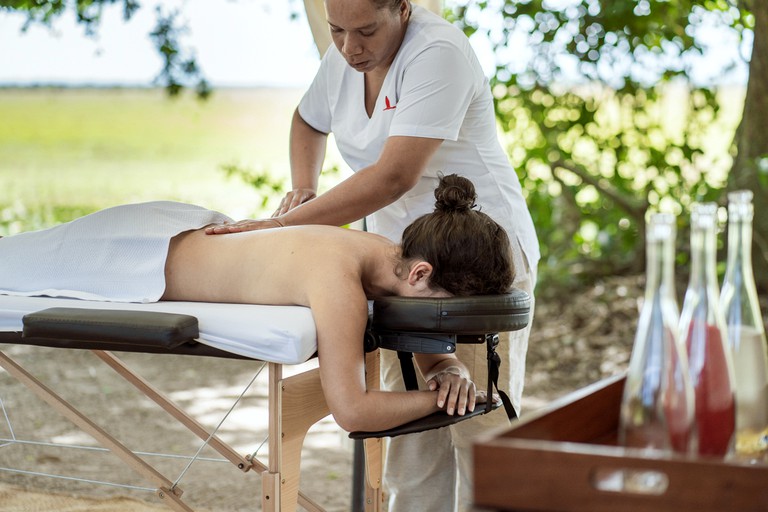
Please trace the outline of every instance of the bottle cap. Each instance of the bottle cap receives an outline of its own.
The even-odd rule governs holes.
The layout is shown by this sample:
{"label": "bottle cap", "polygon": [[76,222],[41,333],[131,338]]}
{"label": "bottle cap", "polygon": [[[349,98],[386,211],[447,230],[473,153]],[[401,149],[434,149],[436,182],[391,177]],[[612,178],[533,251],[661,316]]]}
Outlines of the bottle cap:
{"label": "bottle cap", "polygon": [[706,202],[704,203],[694,203],[691,207],[691,228],[706,229],[716,227],[717,204],[713,202]]}
{"label": "bottle cap", "polygon": [[742,220],[746,220],[751,221],[753,217],[753,203],[752,205],[753,193],[749,190],[739,190],[728,193],[728,214],[729,220],[735,221]]}
{"label": "bottle cap", "polygon": [[657,242],[669,239],[674,238],[676,230],[675,216],[669,213],[654,213],[649,216],[646,233],[647,240],[653,242]]}

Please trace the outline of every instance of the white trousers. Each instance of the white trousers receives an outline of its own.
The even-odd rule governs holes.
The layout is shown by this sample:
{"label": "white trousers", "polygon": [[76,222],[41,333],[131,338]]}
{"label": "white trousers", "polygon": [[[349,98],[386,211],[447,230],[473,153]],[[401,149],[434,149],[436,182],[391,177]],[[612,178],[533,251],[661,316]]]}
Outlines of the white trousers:
{"label": "white trousers", "polygon": [[[469,512],[472,508],[472,444],[477,435],[492,429],[510,425],[504,407],[490,413],[443,428],[388,439],[383,482],[384,490],[388,497],[388,512]],[[535,285],[535,272],[516,281],[515,286],[531,294],[531,314],[527,327],[518,331],[500,334],[500,342],[497,351],[502,361],[499,373],[498,387],[509,395],[515,408],[519,414],[525,373],[525,358],[534,311],[533,289]],[[486,344],[458,344],[456,355],[469,369],[478,389],[485,389],[488,377]],[[382,383],[387,390],[403,390],[404,386],[397,353],[393,351],[381,351]],[[425,381],[417,374],[420,389],[425,389]]]}

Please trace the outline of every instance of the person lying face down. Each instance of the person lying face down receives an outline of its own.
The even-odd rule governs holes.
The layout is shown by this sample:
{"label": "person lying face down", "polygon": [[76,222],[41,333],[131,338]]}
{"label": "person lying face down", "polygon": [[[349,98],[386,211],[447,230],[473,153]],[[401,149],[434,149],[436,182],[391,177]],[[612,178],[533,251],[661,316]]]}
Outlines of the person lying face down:
{"label": "person lying face down", "polygon": [[[307,306],[311,309],[316,326],[321,383],[330,411],[341,428],[348,431],[376,431],[389,429],[440,410],[461,415],[476,406],[476,389],[467,369],[453,354],[415,354],[415,362],[428,383],[429,391],[386,392],[366,389],[362,343],[368,318],[368,299],[385,296],[440,297],[505,293],[511,286],[514,275],[506,232],[485,214],[473,209],[476,196],[471,181],[456,175],[443,176],[435,193],[435,211],[419,218],[404,231],[400,245],[376,234],[330,226],[306,225],[236,233],[223,237],[206,236],[204,228],[178,231],[162,249],[164,271],[160,271],[161,300]],[[67,288],[89,293],[94,282],[115,278],[114,261],[88,262],[88,278],[73,277]],[[88,216],[100,232],[119,224],[106,210]],[[0,293],[30,295],[29,290],[8,287],[13,278],[0,268]],[[0,255],[14,254],[14,238],[23,241],[25,233],[0,239]],[[52,230],[72,229],[66,224],[36,233],[35,249],[41,251]],[[67,275],[67,254],[51,259],[62,263],[57,275]],[[88,236],[79,235],[68,244],[81,245]],[[145,225],[134,227],[135,237],[141,238]],[[137,260],[135,279],[144,280]]]}

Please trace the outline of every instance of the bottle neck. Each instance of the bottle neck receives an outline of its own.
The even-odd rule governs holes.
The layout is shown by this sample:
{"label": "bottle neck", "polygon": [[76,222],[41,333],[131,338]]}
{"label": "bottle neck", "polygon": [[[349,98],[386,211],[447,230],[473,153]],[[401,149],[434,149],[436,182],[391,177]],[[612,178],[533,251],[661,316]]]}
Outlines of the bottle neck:
{"label": "bottle neck", "polygon": [[764,326],[755,284],[752,263],[752,204],[736,203],[729,204],[728,247],[726,271],[724,278],[721,296],[721,306],[727,323],[731,328],[730,337],[738,343],[740,339],[740,329],[749,327],[764,337]]}
{"label": "bottle neck", "polygon": [[649,238],[646,245],[646,258],[647,262],[646,277],[646,286],[645,291],[647,300],[651,299],[657,293],[662,297],[675,299],[674,278],[674,256],[675,252],[674,241],[674,236],[659,238]]}
{"label": "bottle neck", "polygon": [[691,270],[689,287],[710,289],[718,290],[718,284],[716,272],[716,234],[714,226],[694,226],[691,227]]}
{"label": "bottle neck", "polygon": [[731,274],[738,271],[751,276],[752,268],[751,248],[752,244],[752,227],[751,222],[747,219],[737,219],[730,220],[728,227],[728,244],[726,273]]}

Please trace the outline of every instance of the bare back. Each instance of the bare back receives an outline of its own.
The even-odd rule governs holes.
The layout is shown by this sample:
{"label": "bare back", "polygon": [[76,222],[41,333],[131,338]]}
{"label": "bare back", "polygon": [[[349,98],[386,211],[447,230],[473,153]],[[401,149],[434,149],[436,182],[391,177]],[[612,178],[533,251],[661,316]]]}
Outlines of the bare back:
{"label": "bare back", "polygon": [[171,241],[166,266],[166,290],[162,300],[193,300],[197,301],[310,306],[313,293],[331,293],[344,282],[364,287],[362,270],[366,262],[377,257],[384,247],[393,245],[380,236],[329,226],[297,226],[288,228],[251,231],[220,236],[206,236],[202,230],[188,232],[177,236]]}

